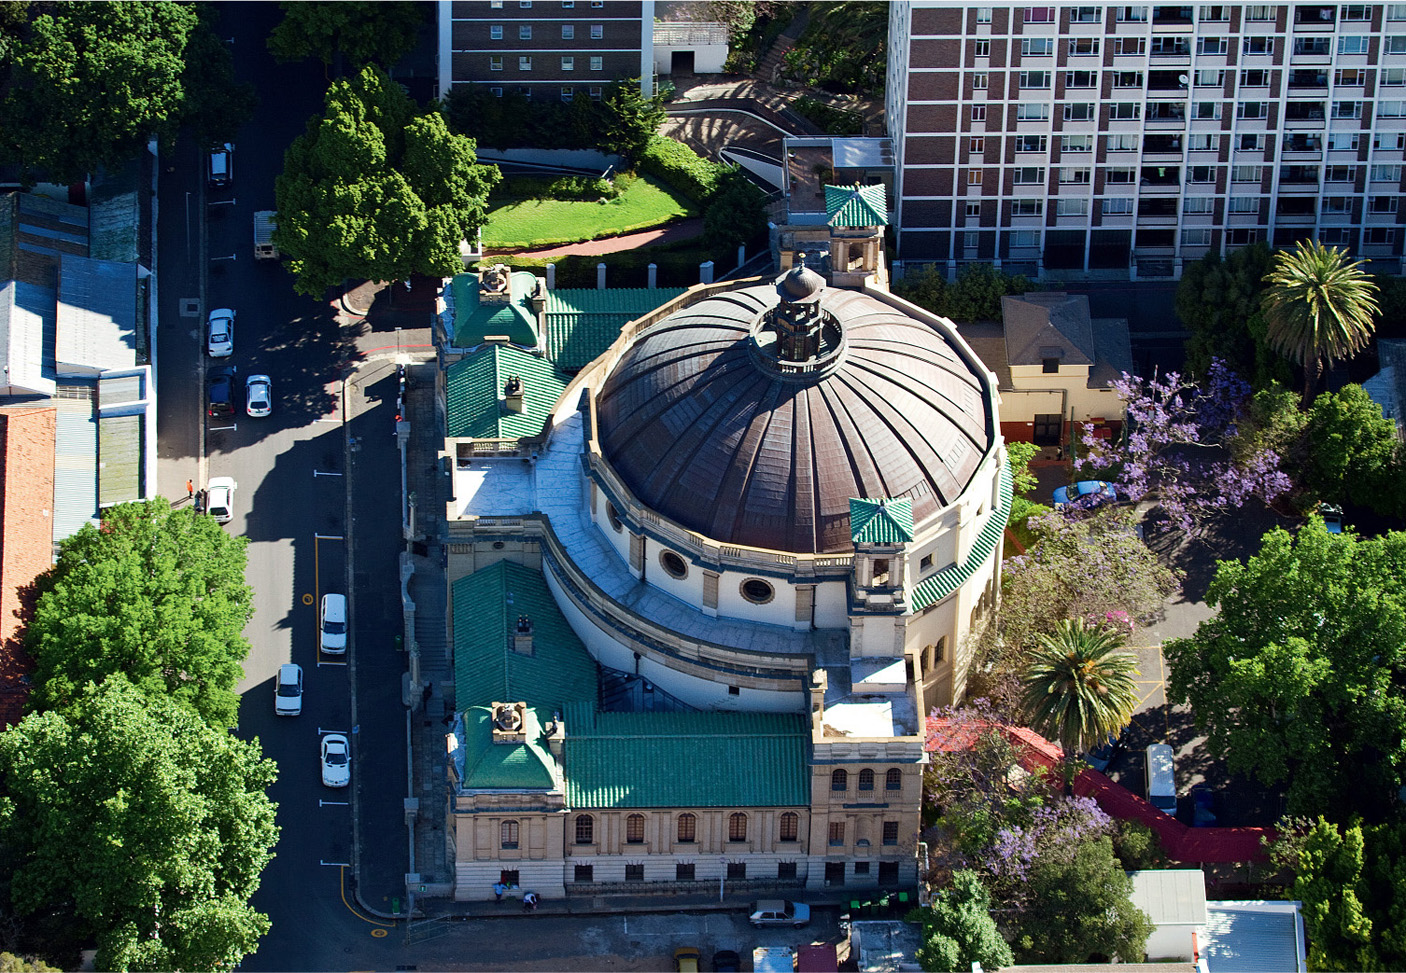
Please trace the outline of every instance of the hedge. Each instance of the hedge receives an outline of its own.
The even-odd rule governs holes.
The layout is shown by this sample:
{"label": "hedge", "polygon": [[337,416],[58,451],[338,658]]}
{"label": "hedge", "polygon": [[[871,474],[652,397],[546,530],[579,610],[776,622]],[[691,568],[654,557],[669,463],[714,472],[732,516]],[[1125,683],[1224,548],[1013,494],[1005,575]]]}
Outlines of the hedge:
{"label": "hedge", "polygon": [[637,168],[641,173],[655,176],[679,193],[698,203],[704,203],[715,189],[719,177],[728,167],[704,159],[684,144],[656,135],[651,138],[646,148],[637,159]]}

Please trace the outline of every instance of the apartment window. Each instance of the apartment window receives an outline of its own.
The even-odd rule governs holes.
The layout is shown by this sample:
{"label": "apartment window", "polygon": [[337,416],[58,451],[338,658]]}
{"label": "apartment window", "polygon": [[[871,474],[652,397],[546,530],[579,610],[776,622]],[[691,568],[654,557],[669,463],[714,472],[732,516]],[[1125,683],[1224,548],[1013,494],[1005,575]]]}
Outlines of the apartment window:
{"label": "apartment window", "polygon": [[885,789],[889,791],[902,790],[902,774],[900,770],[896,768],[891,768],[886,773],[886,780]]}
{"label": "apartment window", "polygon": [[1015,137],[1014,151],[1020,153],[1030,152],[1043,153],[1047,150],[1047,135],[1019,135]]}
{"label": "apartment window", "polygon": [[1023,38],[1021,42],[1021,56],[1048,56],[1053,54],[1054,42],[1052,38]]}
{"label": "apartment window", "polygon": [[1401,21],[1406,20],[1406,4],[1388,4],[1386,8],[1386,19],[1389,21]]}
{"label": "apartment window", "polygon": [[744,813],[738,812],[729,816],[729,823],[728,840],[731,842],[742,842],[747,840],[747,817]]}
{"label": "apartment window", "polygon": [[493,97],[502,98],[503,96],[503,88],[498,86],[490,87],[490,92]]}
{"label": "apartment window", "polygon": [[1133,198],[1112,197],[1100,200],[1100,211],[1105,216],[1128,215],[1133,212]]}
{"label": "apartment window", "polygon": [[1094,144],[1094,135],[1066,135],[1061,137],[1061,151],[1066,153],[1073,152],[1087,152],[1092,151]]}
{"label": "apartment window", "polygon": [[831,821],[828,827],[828,845],[834,847],[839,847],[845,845],[845,823],[842,821]]}
{"label": "apartment window", "polygon": [[1377,150],[1406,150],[1406,133],[1377,133],[1373,139],[1373,148]]}
{"label": "apartment window", "polygon": [[520,25],[518,29],[518,36],[520,40],[530,40],[532,37],[532,25]]}
{"label": "apartment window", "polygon": [[1326,215],[1339,215],[1350,214],[1352,210],[1352,197],[1342,196],[1330,196],[1322,198],[1322,212]]}
{"label": "apartment window", "polygon": [[970,76],[973,90],[985,90],[988,88],[989,78],[987,72],[975,72]]}
{"label": "apartment window", "polygon": [[1064,121],[1090,121],[1096,117],[1094,103],[1073,103],[1064,105],[1063,115]]}
{"label": "apartment window", "polygon": [[696,875],[695,864],[691,862],[685,863],[676,863],[676,881],[694,881]]}
{"label": "apartment window", "polygon": [[1017,119],[1022,121],[1039,120],[1048,120],[1050,113],[1050,105],[1046,103],[1018,103],[1017,108]]}
{"label": "apartment window", "polygon": [[1024,23],[1055,23],[1055,8],[1051,7],[1027,7],[1024,11]]}
{"label": "apartment window", "polygon": [[1114,42],[1114,55],[1143,55],[1146,51],[1146,39],[1141,37],[1115,37]]}
{"label": "apartment window", "polygon": [[1115,8],[1115,19],[1119,22],[1145,22],[1148,18],[1148,8],[1145,6],[1119,6]]}
{"label": "apartment window", "polygon": [[1234,214],[1257,214],[1260,209],[1260,201],[1258,197],[1233,197],[1229,199],[1228,208],[1228,212]]}
{"label": "apartment window", "polygon": [[1191,50],[1190,38],[1183,36],[1163,36],[1159,35],[1152,38],[1150,53],[1155,56],[1187,56]]}
{"label": "apartment window", "polygon": [[1397,212],[1399,197],[1394,195],[1369,196],[1368,201],[1367,212],[1373,214],[1393,214]]}
{"label": "apartment window", "polygon": [[1390,54],[1401,54],[1406,53],[1406,35],[1395,35],[1386,37],[1383,49],[1383,53]]}
{"label": "apartment window", "polygon": [[603,25],[599,24],[594,24],[590,26],[590,38],[594,40],[598,40],[603,38]]}
{"label": "apartment window", "polygon": [[1228,246],[1242,246],[1262,242],[1264,238],[1264,232],[1262,228],[1240,227],[1227,228],[1226,234]]}
{"label": "apartment window", "polygon": [[1227,54],[1228,48],[1228,41],[1224,38],[1198,37],[1197,50],[1198,55],[1210,55],[1214,56]]}
{"label": "apartment window", "polygon": [[976,10],[976,22],[979,24],[990,24],[992,21],[992,12],[993,8],[989,7],[978,7]]}
{"label": "apartment window", "polygon": [[865,768],[860,771],[858,781],[858,791],[874,791],[874,774],[872,769]]}
{"label": "apartment window", "polygon": [[1357,171],[1356,166],[1338,165],[1325,166],[1324,176],[1325,182],[1356,182]]}
{"label": "apartment window", "polygon": [[594,820],[590,814],[577,815],[575,820],[574,831],[575,844],[589,845],[594,843]]}
{"label": "apartment window", "polygon": [[676,840],[680,843],[692,843],[696,841],[696,829],[697,819],[694,814],[685,812],[679,815],[677,821]]}
{"label": "apartment window", "polygon": [[982,181],[982,176],[983,170],[979,169],[967,169],[967,185],[974,186],[980,185]]}
{"label": "apartment window", "polygon": [[1109,120],[1137,120],[1141,114],[1141,104],[1134,102],[1117,102],[1109,104]]}
{"label": "apartment window", "polygon": [[1246,133],[1239,136],[1239,142],[1237,148],[1242,151],[1259,151],[1263,149],[1265,144],[1265,136],[1261,133]]}
{"label": "apartment window", "polygon": [[503,37],[503,25],[490,25],[490,39],[495,40],[501,40]]}
{"label": "apartment window", "polygon": [[1196,102],[1193,107],[1193,118],[1200,120],[1219,120],[1222,116],[1222,102]]}
{"label": "apartment window", "polygon": [[1327,37],[1315,38],[1300,37],[1295,39],[1293,50],[1294,56],[1326,56],[1331,53],[1330,42]]}
{"label": "apartment window", "polygon": [[972,121],[984,121],[986,118],[986,107],[983,105],[973,105],[970,110],[971,114],[970,116]]}
{"label": "apartment window", "polygon": [[1009,237],[1012,248],[1032,248],[1039,247],[1041,239],[1041,233],[1037,230],[1022,230],[1010,232]]}
{"label": "apartment window", "polygon": [[573,880],[577,883],[589,883],[593,882],[593,865],[575,865]]}
{"label": "apartment window", "polygon": [[590,71],[601,71],[603,68],[603,56],[590,56]]}
{"label": "apartment window", "polygon": [[1263,170],[1263,166],[1245,165],[1233,166],[1231,169],[1231,178],[1233,182],[1248,182],[1257,183],[1262,182]]}
{"label": "apartment window", "polygon": [[1014,199],[1012,203],[1012,217],[1037,217],[1043,215],[1043,200],[1035,199]]}
{"label": "apartment window", "polygon": [[1097,86],[1097,73],[1090,71],[1071,71],[1066,73],[1066,78],[1065,82],[1066,88],[1093,88]]}
{"label": "apartment window", "polygon": [[799,816],[794,812],[786,812],[781,815],[779,822],[779,840],[785,842],[798,840],[799,824]]}
{"label": "apartment window", "polygon": [[1212,229],[1200,227],[1196,228],[1183,228],[1181,236],[1182,246],[1209,246],[1211,242]]}
{"label": "apartment window", "polygon": [[1139,147],[1139,136],[1135,134],[1124,134],[1103,136],[1105,151],[1137,151]]}
{"label": "apartment window", "polygon": [[964,214],[968,218],[972,218],[979,217],[981,213],[981,202],[965,202]]}
{"label": "apartment window", "polygon": [[1252,5],[1246,8],[1245,20],[1254,22],[1275,21],[1277,9],[1274,5]]}
{"label": "apartment window", "polygon": [[984,153],[984,136],[974,136],[968,138],[968,151],[972,154],[980,154]]}
{"label": "apartment window", "polygon": [[641,862],[633,864],[626,864],[625,869],[625,881],[630,882],[644,882],[644,866]]}
{"label": "apartment window", "polygon": [[963,231],[962,237],[964,250],[975,251],[979,248],[981,234],[976,231]]}
{"label": "apartment window", "polygon": [[1078,6],[1070,9],[1070,18],[1072,23],[1099,23],[1102,19],[1102,8],[1097,6]]}
{"label": "apartment window", "polygon": [[1224,82],[1225,72],[1221,70],[1213,69],[1203,69],[1197,71],[1194,77],[1194,85],[1201,87],[1223,87]]}
{"label": "apartment window", "polygon": [[588,90],[591,101],[599,102],[602,100],[602,88],[598,86],[591,86]]}
{"label": "apartment window", "polygon": [[1136,169],[1131,167],[1111,167],[1105,170],[1105,182],[1112,184],[1130,184],[1135,183],[1137,178]]}
{"label": "apartment window", "polygon": [[990,53],[990,40],[980,39],[974,42],[974,56],[979,57],[989,57]]}
{"label": "apartment window", "polygon": [[1366,71],[1357,68],[1335,70],[1334,81],[1335,85],[1346,87],[1361,87],[1365,86]]}
{"label": "apartment window", "polygon": [[1088,200],[1084,198],[1062,198],[1056,200],[1056,215],[1063,217],[1084,216],[1088,214]]}
{"label": "apartment window", "polygon": [[1188,182],[1194,184],[1207,184],[1216,182],[1216,166],[1192,166],[1188,167]]}
{"label": "apartment window", "polygon": [[519,70],[524,72],[532,70],[532,56],[519,56]]}
{"label": "apartment window", "polygon": [[519,7],[523,9],[531,8],[533,4],[532,5],[532,0],[520,0]]}
{"label": "apartment window", "polygon": [[1245,55],[1264,56],[1273,56],[1275,39],[1271,37],[1256,36],[1243,38],[1242,51]]}
{"label": "apartment window", "polygon": [[1384,100],[1377,102],[1377,116],[1381,118],[1398,118],[1406,116],[1406,101],[1396,100]]}
{"label": "apartment window", "polygon": [[1341,7],[1340,12],[1340,19],[1343,21],[1350,21],[1367,22],[1371,20],[1371,6],[1366,4],[1346,4]]}
{"label": "apartment window", "polygon": [[1380,82],[1382,86],[1401,86],[1406,85],[1406,68],[1387,68],[1379,70]]}
{"label": "apartment window", "polygon": [[503,56],[490,56],[490,70],[495,71],[503,71]]}
{"label": "apartment window", "polygon": [[1014,185],[1031,185],[1044,184],[1046,180],[1044,167],[1017,167],[1012,171]]}
{"label": "apartment window", "polygon": [[1192,133],[1187,136],[1187,143],[1189,151],[1218,151],[1220,142],[1220,134],[1200,133]]}
{"label": "apartment window", "polygon": [[1362,114],[1362,101],[1334,101],[1332,107],[1332,118],[1337,119],[1360,119]]}
{"label": "apartment window", "polygon": [[1203,22],[1226,22],[1230,19],[1229,14],[1229,7],[1225,5],[1205,5],[1200,7],[1198,19]]}
{"label": "apartment window", "polygon": [[787,862],[778,862],[777,867],[777,879],[783,881],[797,879],[797,863],[793,861]]}
{"label": "apartment window", "polygon": [[846,771],[842,769],[838,769],[832,772],[831,779],[831,792],[845,792],[848,788],[848,775]]}
{"label": "apartment window", "polygon": [[1144,85],[1144,76],[1142,71],[1119,71],[1112,74],[1112,88],[1134,88],[1141,89]]}
{"label": "apartment window", "polygon": [[562,5],[561,3],[563,9],[569,9],[574,8],[574,0],[562,0]]}
{"label": "apartment window", "polygon": [[1402,169],[1401,165],[1392,164],[1388,165],[1372,165],[1370,172],[1370,178],[1374,181],[1386,181],[1399,183],[1401,179]]}
{"label": "apartment window", "polygon": [[1346,35],[1338,38],[1338,55],[1358,55],[1367,54],[1369,49],[1369,37],[1365,35]]}
{"label": "apartment window", "polygon": [[1215,197],[1207,196],[1189,196],[1182,199],[1183,214],[1211,214],[1214,210]]}
{"label": "apartment window", "polygon": [[574,25],[561,25],[561,39],[568,40],[574,39]]}
{"label": "apartment window", "polygon": [[574,56],[563,56],[561,59],[561,71],[574,71]]}
{"label": "apartment window", "polygon": [[1058,179],[1060,184],[1089,184],[1091,180],[1091,170],[1086,167],[1060,167]]}
{"label": "apartment window", "polygon": [[882,827],[882,844],[890,846],[898,844],[898,829],[899,823],[896,821],[884,821]]}
{"label": "apartment window", "polygon": [[1264,102],[1241,102],[1237,108],[1237,117],[1241,119],[1262,119],[1267,118],[1268,112],[1268,105]]}
{"label": "apartment window", "polygon": [[507,850],[517,849],[519,845],[519,822],[515,820],[501,821],[500,828],[500,848]]}
{"label": "apartment window", "polygon": [[1100,40],[1096,38],[1069,38],[1067,47],[1067,51],[1069,56],[1098,55],[1100,51]]}
{"label": "apartment window", "polygon": [[1392,227],[1369,227],[1364,229],[1363,240],[1364,245],[1393,245],[1396,241],[1396,229]]}
{"label": "apartment window", "polygon": [[501,9],[503,6],[503,0],[490,0],[490,9]]}
{"label": "apartment window", "polygon": [[1269,71],[1265,69],[1247,69],[1241,71],[1241,87],[1267,87],[1269,83]]}

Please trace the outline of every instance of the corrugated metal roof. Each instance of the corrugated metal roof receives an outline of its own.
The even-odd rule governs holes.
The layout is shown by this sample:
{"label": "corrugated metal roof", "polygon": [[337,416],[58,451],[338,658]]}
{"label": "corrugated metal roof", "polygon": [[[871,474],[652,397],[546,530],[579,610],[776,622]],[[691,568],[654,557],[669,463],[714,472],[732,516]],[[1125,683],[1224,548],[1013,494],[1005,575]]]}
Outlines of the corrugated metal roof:
{"label": "corrugated metal roof", "polygon": [[594,713],[592,706],[578,705],[565,710],[566,734],[563,753],[568,805],[581,808],[676,807],[761,807],[809,805],[809,729],[803,716],[787,714],[693,712]]}
{"label": "corrugated metal roof", "polygon": [[55,472],[53,537],[55,544],[77,532],[84,525],[96,521],[98,513],[97,498],[97,425],[91,401],[85,398],[59,398],[54,400],[57,410],[55,437]]}
{"label": "corrugated metal roof", "polygon": [[829,225],[837,227],[860,227],[887,226],[887,213],[886,189],[882,183],[873,185],[844,187],[825,185],[827,221]]}
{"label": "corrugated metal roof", "polygon": [[853,543],[893,544],[913,541],[913,520],[911,499],[892,499],[850,498],[850,520]]}
{"label": "corrugated metal roof", "polygon": [[[461,707],[486,706],[494,702],[521,702],[549,713],[563,708],[567,703],[580,700],[596,703],[599,679],[596,664],[560,613],[540,572],[505,560],[455,581],[452,587],[456,692]],[[525,615],[533,621],[533,655],[516,653],[510,646],[518,618]]]}
{"label": "corrugated metal roof", "polygon": [[535,711],[529,709],[524,722],[528,742],[519,744],[494,744],[492,738],[492,713],[488,707],[472,707],[464,712],[463,761],[461,772],[461,787],[465,789],[550,789],[557,785],[552,770],[555,760],[541,745],[541,727]]}
{"label": "corrugated metal roof", "polygon": [[994,510],[973,545],[965,562],[944,569],[924,579],[914,586],[911,599],[912,611],[917,612],[943,599],[969,578],[986,560],[1001,542],[1010,513],[1012,498],[1012,480],[1008,463],[1001,473],[999,491],[999,507]]}
{"label": "corrugated metal roof", "polygon": [[508,275],[508,300],[506,304],[480,301],[479,277],[474,274],[456,274],[451,284],[455,310],[455,345],[462,348],[474,347],[482,343],[487,336],[507,336],[513,343],[527,347],[537,346],[539,340],[536,317],[531,305],[531,298],[537,287],[535,276],[531,272],[517,271]]}
{"label": "corrugated metal roof", "polygon": [[[547,361],[513,346],[488,345],[450,366],[446,373],[446,429],[449,437],[500,438],[521,438],[539,435],[569,380]],[[524,412],[509,411],[504,404],[503,388],[509,376],[521,377],[524,387]]]}
{"label": "corrugated metal roof", "polygon": [[97,382],[99,410],[104,410],[120,405],[127,405],[143,401],[146,397],[144,387],[145,373],[140,372],[116,377],[101,376]]}
{"label": "corrugated metal roof", "polygon": [[57,311],[56,360],[64,364],[98,370],[132,368],[137,362],[137,277],[135,264],[67,255],[61,259]]}
{"label": "corrugated metal roof", "polygon": [[141,415],[101,417],[98,421],[98,502],[101,507],[140,499],[144,496],[143,483],[143,451],[144,423]]}
{"label": "corrugated metal roof", "polygon": [[1290,973],[1306,970],[1297,902],[1214,902],[1207,905],[1206,916],[1207,941],[1204,946],[1203,954],[1209,973]]}
{"label": "corrugated metal roof", "polygon": [[38,286],[19,280],[0,285],[0,354],[6,369],[5,386],[51,396],[55,388],[55,372],[52,346],[45,339],[53,334],[55,313],[55,291],[51,288]]}
{"label": "corrugated metal roof", "polygon": [[138,184],[139,166],[129,165],[114,173],[106,173],[92,188],[88,209],[90,232],[90,255],[96,258],[133,262],[139,259],[140,202],[141,198]]}
{"label": "corrugated metal roof", "polygon": [[605,289],[561,289],[548,291],[544,312],[545,322],[545,343],[549,357],[562,369],[577,369],[583,367],[601,355],[619,335],[624,324],[646,314],[683,293],[683,288],[609,288]]}

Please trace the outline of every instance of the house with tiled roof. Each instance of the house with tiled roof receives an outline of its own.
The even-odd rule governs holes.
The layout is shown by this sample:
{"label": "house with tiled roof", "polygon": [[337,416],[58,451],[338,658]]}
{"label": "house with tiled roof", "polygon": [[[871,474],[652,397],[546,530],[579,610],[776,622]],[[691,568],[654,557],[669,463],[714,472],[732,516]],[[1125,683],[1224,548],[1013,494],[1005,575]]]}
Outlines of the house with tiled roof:
{"label": "house with tiled roof", "polygon": [[51,566],[53,559],[53,503],[55,476],[54,458],[56,411],[52,406],[0,406],[0,728],[14,725],[21,717],[27,689],[30,664],[22,645],[24,619],[30,605],[28,591],[36,578]]}

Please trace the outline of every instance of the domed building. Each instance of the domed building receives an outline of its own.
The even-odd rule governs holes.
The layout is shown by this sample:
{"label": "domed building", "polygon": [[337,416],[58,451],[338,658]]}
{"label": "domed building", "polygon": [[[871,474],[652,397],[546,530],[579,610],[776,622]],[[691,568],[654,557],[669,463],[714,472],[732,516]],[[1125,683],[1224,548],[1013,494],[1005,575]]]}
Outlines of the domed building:
{"label": "domed building", "polygon": [[[996,381],[947,321],[894,297],[874,275],[858,287],[835,287],[798,254],[778,278],[697,286],[628,323],[611,346],[562,385],[506,376],[501,408],[542,386],[554,399],[539,433],[511,442],[448,438],[456,495],[446,511],[458,705],[454,797],[460,896],[475,897],[505,875],[566,895],[638,890],[635,881],[766,881],[816,889],[899,888],[915,883],[925,713],[961,697],[966,679],[968,634],[986,623],[998,592],[1001,544],[1012,490],[998,422]],[[535,774],[519,792],[474,768],[502,766],[482,750],[517,745]],[[534,828],[538,854],[511,870],[492,838],[512,813],[512,833]],[[483,730],[490,713],[521,704],[538,739]],[[458,330],[455,347],[469,356],[512,344]],[[526,637],[534,655],[503,651]],[[490,582],[512,561],[516,581]],[[515,350],[549,362],[551,348]]]}

